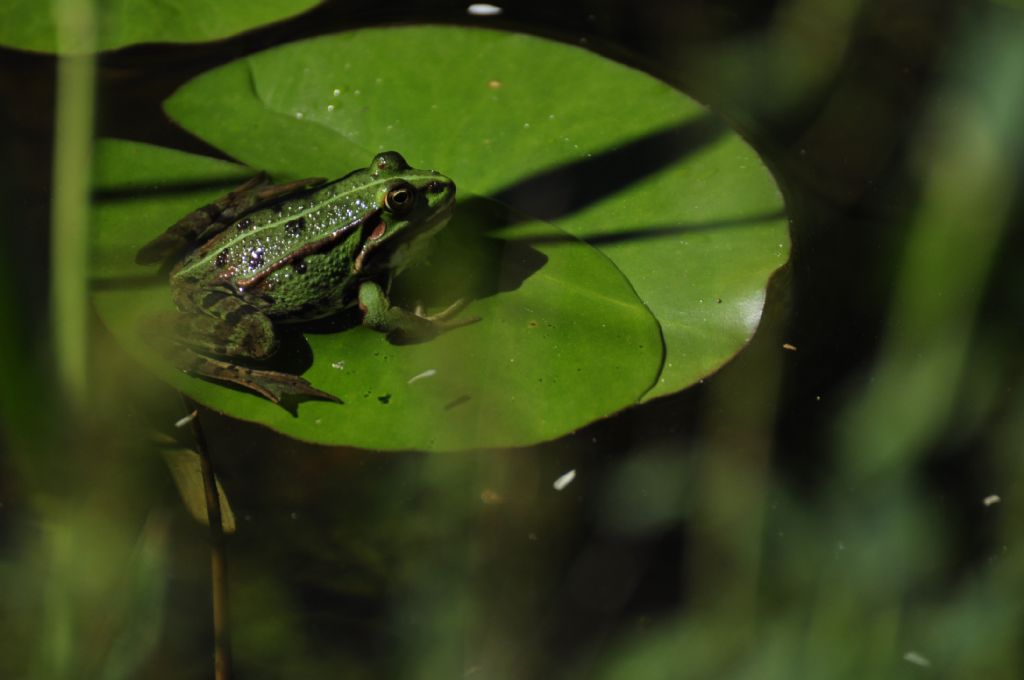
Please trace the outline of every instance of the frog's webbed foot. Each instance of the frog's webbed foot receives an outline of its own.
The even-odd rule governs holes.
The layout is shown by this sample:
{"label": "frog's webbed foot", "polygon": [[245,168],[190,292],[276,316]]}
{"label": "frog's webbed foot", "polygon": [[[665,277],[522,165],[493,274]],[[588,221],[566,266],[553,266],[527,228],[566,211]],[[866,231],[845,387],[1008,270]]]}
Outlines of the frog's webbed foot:
{"label": "frog's webbed foot", "polygon": [[458,299],[443,310],[433,314],[427,314],[425,309],[421,303],[417,303],[412,312],[416,316],[445,330],[459,327],[471,324],[480,320],[480,317],[470,317],[462,319],[455,319],[453,318],[467,306],[468,302],[464,299]]}
{"label": "frog's webbed foot", "polygon": [[210,238],[247,213],[292,194],[314,188],[326,182],[325,178],[310,178],[279,184],[271,184],[266,173],[262,172],[218,199],[186,215],[160,235],[142,247],[136,255],[136,263],[141,264],[151,264],[163,261],[197,243]]}
{"label": "frog's webbed foot", "polygon": [[418,305],[411,311],[392,305],[384,292],[379,285],[373,282],[365,282],[359,287],[359,306],[363,313],[363,324],[385,333],[393,339],[403,341],[420,341],[427,340],[449,330],[477,322],[479,317],[460,319],[452,318],[466,306],[465,300],[459,300],[441,311],[432,315],[426,314],[422,306]]}
{"label": "frog's webbed foot", "polygon": [[315,399],[343,403],[341,399],[336,396],[313,387],[308,381],[295,375],[274,371],[258,369],[233,364],[190,352],[193,361],[184,370],[192,374],[211,379],[235,384],[250,390],[277,404],[286,398],[292,396],[302,398]]}

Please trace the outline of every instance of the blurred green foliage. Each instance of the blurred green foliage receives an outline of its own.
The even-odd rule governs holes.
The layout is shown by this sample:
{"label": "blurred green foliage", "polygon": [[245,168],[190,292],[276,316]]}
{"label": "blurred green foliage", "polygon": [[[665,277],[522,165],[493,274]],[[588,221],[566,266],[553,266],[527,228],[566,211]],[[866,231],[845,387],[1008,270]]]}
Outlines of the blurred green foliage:
{"label": "blurred green foliage", "polygon": [[[203,411],[201,418],[239,525],[229,551],[236,659],[239,677],[359,677],[898,678],[1019,678],[1024,672],[1021,639],[1024,565],[1016,542],[1024,533],[1024,367],[1021,362],[1020,208],[1024,29],[1016,3],[910,6],[866,0],[824,12],[795,0],[748,24],[688,7],[690,24],[662,15],[656,27],[622,11],[646,30],[644,46],[699,97],[726,112],[764,152],[785,187],[793,212],[794,264],[771,288],[765,322],[746,351],[700,387],[643,406],[548,445],[467,455],[386,454],[308,447]],[[20,321],[33,316],[14,265],[0,272],[4,454],[0,462],[0,677],[209,678],[207,548],[202,530],[180,505],[158,455],[142,444],[153,421],[168,427],[182,414],[161,410],[159,395],[98,330],[92,338],[89,416],[66,412],[52,385],[48,348]],[[815,63],[792,68],[779,50],[796,50]],[[4,224],[17,210],[6,169]],[[560,492],[551,483],[572,468],[577,478]]]}

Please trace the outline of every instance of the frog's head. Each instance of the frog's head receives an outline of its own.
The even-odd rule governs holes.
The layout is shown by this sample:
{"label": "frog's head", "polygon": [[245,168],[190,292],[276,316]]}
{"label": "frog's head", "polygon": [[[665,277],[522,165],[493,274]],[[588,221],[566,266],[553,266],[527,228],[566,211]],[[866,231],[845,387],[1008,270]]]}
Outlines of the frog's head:
{"label": "frog's head", "polygon": [[412,262],[427,244],[431,236],[437,233],[450,218],[455,201],[455,184],[451,179],[435,171],[412,169],[399,153],[391,151],[376,154],[368,170],[378,188],[375,195],[378,208],[373,217],[363,227],[363,242],[354,264],[355,271],[376,272],[387,270],[396,273]]}

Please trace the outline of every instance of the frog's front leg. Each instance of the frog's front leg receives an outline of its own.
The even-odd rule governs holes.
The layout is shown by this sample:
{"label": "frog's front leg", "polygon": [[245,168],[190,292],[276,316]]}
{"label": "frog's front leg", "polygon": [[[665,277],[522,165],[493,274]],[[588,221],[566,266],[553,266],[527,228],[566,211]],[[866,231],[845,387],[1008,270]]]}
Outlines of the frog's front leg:
{"label": "frog's front leg", "polygon": [[183,295],[184,310],[175,316],[169,328],[157,324],[150,329],[150,336],[180,369],[197,376],[233,383],[254,391],[277,404],[287,395],[293,395],[340,402],[335,396],[315,388],[302,378],[291,374],[242,366],[228,360],[235,359],[262,361],[273,355],[279,343],[272,321],[256,308],[239,298],[220,290],[201,289]]}
{"label": "frog's front leg", "polygon": [[389,334],[396,333],[406,337],[422,340],[428,339],[448,330],[474,323],[480,318],[452,319],[466,305],[462,299],[457,301],[444,310],[433,315],[425,315],[421,308],[411,311],[392,305],[387,295],[379,284],[369,281],[361,284],[358,293],[359,308],[363,313],[363,324],[376,330]]}

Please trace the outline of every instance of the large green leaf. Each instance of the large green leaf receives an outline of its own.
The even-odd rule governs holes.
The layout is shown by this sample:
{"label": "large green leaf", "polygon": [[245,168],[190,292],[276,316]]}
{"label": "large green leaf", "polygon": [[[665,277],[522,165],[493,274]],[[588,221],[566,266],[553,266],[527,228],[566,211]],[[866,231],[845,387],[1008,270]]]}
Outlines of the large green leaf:
{"label": "large green leaf", "polygon": [[770,174],[753,149],[693,100],[652,77],[576,47],[526,35],[477,29],[431,26],[363,30],[294,43],[213,70],[188,83],[166,103],[166,111],[184,127],[247,164],[287,175],[332,175],[364,163],[369,153],[388,148],[400,149],[415,165],[439,168],[458,179],[460,189],[495,198],[525,214],[548,221],[599,248],[615,263],[660,323],[667,355],[658,380],[643,399],[678,391],[720,367],[748,341],[760,321],[767,279],[788,258],[789,242],[782,198]]}
{"label": "large green leaf", "polygon": [[[146,42],[178,42],[191,43],[217,40],[296,15],[318,4],[320,0],[262,0],[258,2],[246,2],[239,0],[219,0],[215,2],[200,0],[168,0],[159,2],[147,0],[4,0],[0,13],[0,45],[18,49],[44,52],[73,53],[83,52],[80,33],[89,30],[90,24],[95,27],[95,47],[97,51],[117,49],[129,45]],[[68,18],[70,32],[59,37],[55,16]]]}
{"label": "large green leaf", "polygon": [[[428,302],[442,303],[463,295],[474,300],[466,313],[481,316],[481,321],[421,344],[393,345],[380,334],[358,326],[339,332],[306,332],[310,359],[297,358],[311,383],[341,397],[345,403],[303,402],[294,414],[255,395],[187,376],[161,360],[141,340],[139,330],[155,312],[172,308],[164,275],[132,263],[136,249],[182,215],[207,202],[252,172],[230,163],[138,143],[110,140],[99,144],[93,258],[94,299],[99,314],[137,360],[198,401],[235,417],[256,421],[303,440],[374,448],[439,450],[522,445],[555,437],[634,403],[656,379],[663,357],[658,325],[615,266],[597,250],[544,223],[512,217],[501,204],[463,195],[452,223],[440,238],[433,265],[412,273],[417,291]],[[458,184],[470,178],[452,174]]]}
{"label": "large green leaf", "polygon": [[[525,35],[475,29],[434,26],[362,30],[295,43],[217,68],[184,85],[165,105],[172,119],[250,167],[268,169],[275,177],[336,176],[366,163],[376,150],[398,149],[416,166],[436,168],[455,178],[462,198],[455,221],[442,238],[443,259],[417,284],[438,303],[463,295],[476,300],[469,310],[484,321],[420,345],[396,347],[363,328],[328,335],[307,334],[313,359],[296,362],[313,384],[341,395],[347,404],[303,403],[296,417],[256,397],[182,375],[156,362],[167,379],[207,405],[308,440],[382,448],[440,449],[525,444],[558,435],[642,399],[677,391],[715,370],[749,340],[760,319],[768,277],[787,259],[789,245],[782,200],[770,174],[752,149],[695,102],[656,79],[578,48]],[[113,192],[97,213],[97,276],[124,282],[140,276],[130,257],[139,245],[173,220],[239,179],[239,167],[125,142],[101,147],[101,180]],[[111,283],[97,294],[99,311],[140,358],[148,354],[135,338],[149,308],[170,303],[161,288],[129,289]],[[136,195],[131,187],[147,180],[166,189]],[[490,273],[505,269],[515,283],[485,282]],[[433,377],[409,383],[409,379],[430,368]]]}

